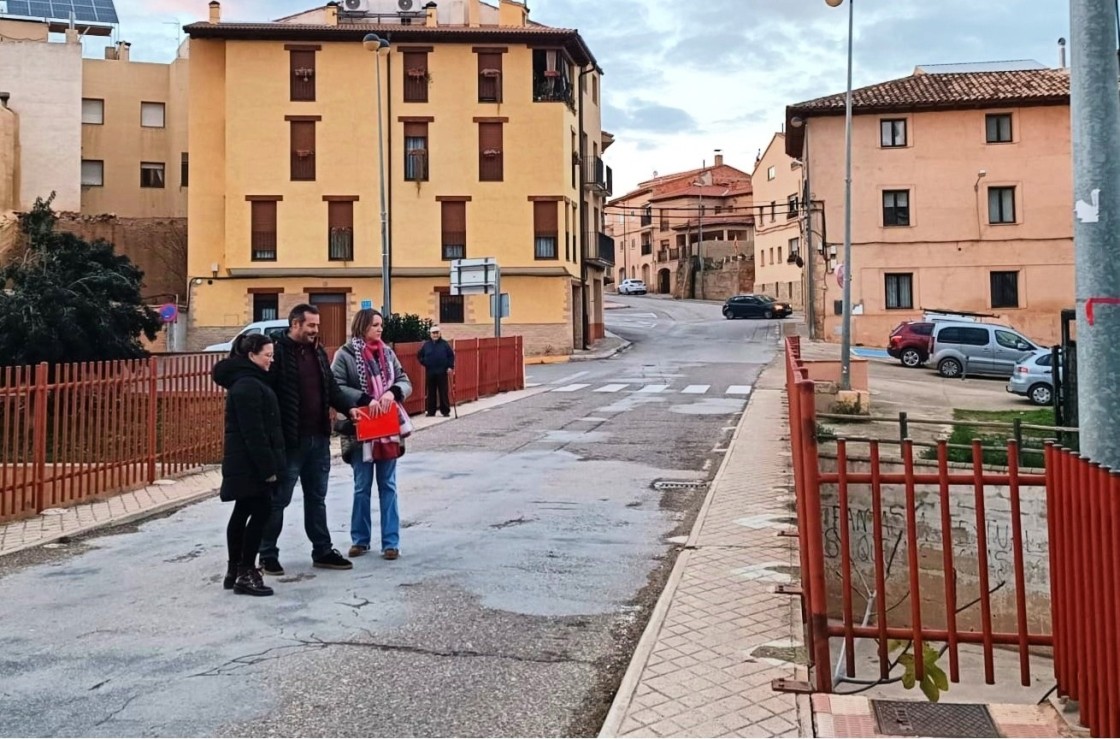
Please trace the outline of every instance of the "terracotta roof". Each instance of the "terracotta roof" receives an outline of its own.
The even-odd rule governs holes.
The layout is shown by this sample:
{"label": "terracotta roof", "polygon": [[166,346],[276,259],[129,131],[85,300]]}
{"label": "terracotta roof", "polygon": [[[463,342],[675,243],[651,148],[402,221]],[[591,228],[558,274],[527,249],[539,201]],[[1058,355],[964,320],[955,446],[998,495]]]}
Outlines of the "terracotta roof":
{"label": "terracotta roof", "polygon": [[[754,225],[754,215],[736,214],[731,214],[706,215],[702,222],[705,227],[712,226],[745,225]],[[686,221],[673,226],[673,231],[682,231],[700,226],[699,219],[691,218]]]}
{"label": "terracotta roof", "polygon": [[577,65],[591,64],[598,68],[598,63],[577,30],[535,25],[521,27],[487,26],[474,27],[445,25],[432,27],[416,25],[358,23],[340,23],[336,26],[273,22],[251,23],[229,22],[211,23],[203,21],[184,26],[184,31],[192,38],[211,38],[253,40],[334,41],[359,41],[368,33],[378,33],[395,42],[415,42],[419,41],[461,43],[482,42],[537,44],[543,41],[553,41],[567,49]]}
{"label": "terracotta roof", "polygon": [[[931,74],[922,73],[853,90],[852,95],[853,114],[973,109],[991,107],[1042,105],[1064,105],[1069,103],[1070,74],[1068,69],[1042,69]],[[845,113],[846,93],[840,93],[786,106],[786,153],[791,156],[801,156],[803,129],[792,126],[792,118],[828,115],[841,115]]]}
{"label": "terracotta roof", "polygon": [[699,186],[694,185],[664,193],[650,198],[650,202],[658,202],[686,197],[690,198],[702,196],[716,198],[723,198],[735,195],[749,194],[753,191],[749,185],[745,186],[734,187],[727,185],[717,185]]}

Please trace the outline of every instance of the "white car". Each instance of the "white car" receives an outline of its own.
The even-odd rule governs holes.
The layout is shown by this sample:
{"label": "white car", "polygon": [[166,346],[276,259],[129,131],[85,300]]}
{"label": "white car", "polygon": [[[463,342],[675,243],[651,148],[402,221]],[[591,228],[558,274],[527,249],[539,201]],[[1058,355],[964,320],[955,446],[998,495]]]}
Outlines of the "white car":
{"label": "white car", "polygon": [[621,295],[645,295],[647,292],[646,284],[642,280],[636,279],[624,279],[618,286],[617,293]]}
{"label": "white car", "polygon": [[238,338],[243,335],[258,334],[263,333],[275,340],[285,333],[289,327],[289,322],[284,319],[253,322],[244,328],[230,341],[208,346],[202,351],[207,352],[227,352],[231,351],[233,343]]}

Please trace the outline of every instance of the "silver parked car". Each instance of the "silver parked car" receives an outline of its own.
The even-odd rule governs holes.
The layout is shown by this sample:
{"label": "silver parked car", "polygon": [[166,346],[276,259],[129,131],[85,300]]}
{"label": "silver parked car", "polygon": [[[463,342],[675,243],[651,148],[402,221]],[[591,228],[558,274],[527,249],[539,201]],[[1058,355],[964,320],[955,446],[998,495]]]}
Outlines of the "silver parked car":
{"label": "silver parked car", "polygon": [[1054,389],[1052,359],[1052,351],[1048,349],[1039,349],[1023,359],[1016,365],[1006,387],[1007,392],[1027,397],[1035,405],[1047,406],[1052,403]]}
{"label": "silver parked car", "polygon": [[930,362],[942,377],[955,378],[965,375],[985,375],[1008,378],[1012,376],[1016,364],[1024,357],[1040,348],[1012,328],[1003,325],[963,322],[936,322],[930,341]]}

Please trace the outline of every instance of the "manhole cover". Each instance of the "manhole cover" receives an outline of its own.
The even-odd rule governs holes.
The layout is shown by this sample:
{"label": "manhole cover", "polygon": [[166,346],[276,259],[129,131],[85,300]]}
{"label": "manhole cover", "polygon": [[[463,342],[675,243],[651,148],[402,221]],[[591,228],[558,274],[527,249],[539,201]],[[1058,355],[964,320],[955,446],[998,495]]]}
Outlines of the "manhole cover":
{"label": "manhole cover", "polygon": [[872,700],[879,734],[891,736],[952,737],[998,737],[999,733],[985,705],[969,704],[943,704]]}
{"label": "manhole cover", "polygon": [[653,487],[658,490],[696,489],[697,488],[705,487],[707,483],[700,481],[659,481],[654,483]]}

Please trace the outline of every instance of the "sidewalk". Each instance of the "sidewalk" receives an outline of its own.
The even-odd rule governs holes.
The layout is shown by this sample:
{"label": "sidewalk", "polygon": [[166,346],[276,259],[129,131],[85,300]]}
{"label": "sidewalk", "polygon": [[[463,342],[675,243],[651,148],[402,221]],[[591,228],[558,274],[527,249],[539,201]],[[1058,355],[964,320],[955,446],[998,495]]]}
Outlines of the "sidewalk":
{"label": "sidewalk", "polygon": [[813,736],[809,698],[772,690],[773,679],[806,680],[803,653],[798,599],[773,592],[777,585],[797,580],[798,556],[795,538],[778,537],[778,531],[789,527],[792,514],[792,475],[785,427],[784,369],[777,359],[760,376],[684,550],[680,554],[619,689],[599,736]]}
{"label": "sidewalk", "polygon": [[[80,535],[100,528],[130,523],[164,513],[216,494],[221,484],[220,468],[210,465],[199,472],[173,480],[159,480],[152,485],[110,497],[59,509],[50,509],[37,516],[0,524],[0,557],[37,546]],[[467,416],[544,392],[547,388],[541,387],[506,393],[459,406],[458,416]],[[456,420],[453,418],[420,416],[412,418],[416,431]],[[339,446],[336,438],[332,445],[334,457],[339,457]]]}

